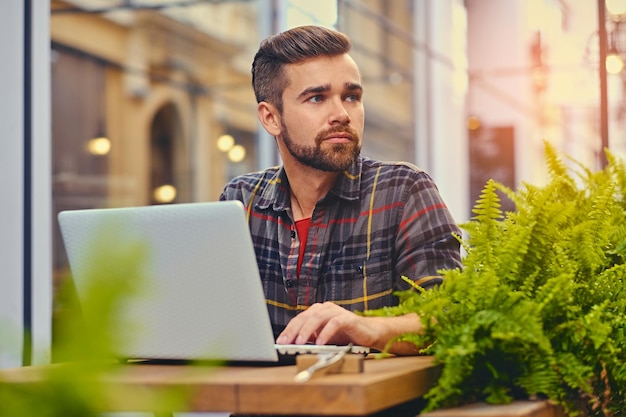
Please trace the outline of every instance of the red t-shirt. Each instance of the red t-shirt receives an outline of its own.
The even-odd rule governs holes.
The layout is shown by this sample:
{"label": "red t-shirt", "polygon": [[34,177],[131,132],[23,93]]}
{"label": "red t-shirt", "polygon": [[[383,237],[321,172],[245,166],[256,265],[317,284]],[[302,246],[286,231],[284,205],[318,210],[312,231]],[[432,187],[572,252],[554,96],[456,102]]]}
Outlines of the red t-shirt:
{"label": "red t-shirt", "polygon": [[310,223],[310,218],[306,218],[298,221],[296,221],[296,229],[298,236],[300,240],[299,254],[297,266],[297,277],[299,277],[306,245]]}

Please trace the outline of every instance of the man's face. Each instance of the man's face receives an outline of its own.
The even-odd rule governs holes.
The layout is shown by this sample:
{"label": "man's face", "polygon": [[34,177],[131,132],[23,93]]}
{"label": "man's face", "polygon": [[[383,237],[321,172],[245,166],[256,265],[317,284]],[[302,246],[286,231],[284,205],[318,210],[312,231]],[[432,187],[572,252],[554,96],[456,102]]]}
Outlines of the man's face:
{"label": "man's face", "polygon": [[364,122],[364,112],[362,100],[362,89],[359,71],[353,60],[347,54],[333,57],[322,57],[309,59],[302,63],[287,65],[285,69],[290,83],[283,93],[283,110],[281,121],[282,130],[277,140],[282,140],[290,155],[282,155],[283,159],[290,157],[303,165],[324,171],[342,171],[350,167],[360,152]]}

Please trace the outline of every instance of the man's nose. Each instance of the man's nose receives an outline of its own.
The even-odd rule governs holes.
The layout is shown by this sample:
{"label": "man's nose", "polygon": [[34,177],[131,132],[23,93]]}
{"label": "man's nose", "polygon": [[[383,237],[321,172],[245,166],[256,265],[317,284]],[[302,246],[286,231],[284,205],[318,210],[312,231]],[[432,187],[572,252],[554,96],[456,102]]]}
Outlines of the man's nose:
{"label": "man's nose", "polygon": [[350,123],[350,116],[348,112],[342,99],[338,98],[338,99],[332,101],[332,106],[329,119],[329,123],[332,125],[336,124],[340,124],[344,125]]}

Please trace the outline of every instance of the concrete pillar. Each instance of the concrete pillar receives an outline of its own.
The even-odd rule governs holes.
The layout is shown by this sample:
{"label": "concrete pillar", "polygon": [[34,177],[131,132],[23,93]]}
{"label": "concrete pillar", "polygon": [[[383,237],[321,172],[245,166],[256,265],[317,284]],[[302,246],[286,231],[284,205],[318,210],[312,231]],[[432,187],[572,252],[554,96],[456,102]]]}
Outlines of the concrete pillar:
{"label": "concrete pillar", "polygon": [[0,144],[0,188],[2,195],[0,206],[0,352],[0,368],[49,362],[51,338],[52,275],[50,145],[50,65],[49,2],[41,0],[8,1],[0,15],[0,53],[5,63],[0,69],[0,132],[4,132]]}

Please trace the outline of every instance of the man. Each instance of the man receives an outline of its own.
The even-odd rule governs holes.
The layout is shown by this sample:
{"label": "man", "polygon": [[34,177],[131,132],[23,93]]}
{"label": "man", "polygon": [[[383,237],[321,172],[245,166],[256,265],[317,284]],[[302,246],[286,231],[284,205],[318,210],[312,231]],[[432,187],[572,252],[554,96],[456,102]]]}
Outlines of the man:
{"label": "man", "polygon": [[[262,42],[252,64],[252,82],[258,105],[258,117],[264,128],[275,138],[283,165],[234,178],[224,189],[220,200],[238,199],[245,205],[271,319],[280,344],[302,343],[331,344],[353,343],[382,350],[394,336],[421,330],[419,318],[414,314],[397,317],[364,317],[353,312],[398,304],[393,291],[409,288],[402,275],[427,288],[440,282],[438,270],[461,267],[459,245],[452,233],[460,233],[431,178],[411,164],[379,162],[360,156],[364,122],[363,89],[359,69],[349,54],[351,43],[346,35],[318,26],[303,26],[267,38]],[[390,351],[396,354],[416,354],[413,344],[395,343]]]}

